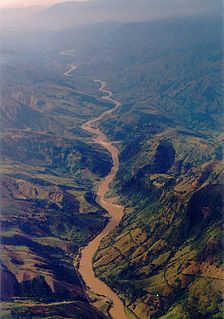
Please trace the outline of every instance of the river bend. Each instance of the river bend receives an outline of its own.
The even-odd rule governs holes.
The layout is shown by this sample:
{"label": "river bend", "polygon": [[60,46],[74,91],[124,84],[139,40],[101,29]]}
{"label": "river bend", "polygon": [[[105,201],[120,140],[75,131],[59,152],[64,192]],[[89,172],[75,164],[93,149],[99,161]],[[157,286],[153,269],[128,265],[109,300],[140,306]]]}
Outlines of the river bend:
{"label": "river bend", "polygon": [[94,135],[92,140],[96,143],[102,146],[109,151],[112,157],[113,164],[110,173],[99,183],[97,193],[97,200],[98,204],[107,210],[110,216],[110,220],[102,231],[81,250],[81,254],[78,271],[85,283],[91,290],[97,294],[109,297],[113,303],[109,312],[113,319],[127,319],[124,309],[123,303],[117,294],[108,286],[95,275],[92,265],[93,263],[93,257],[99,247],[101,240],[109,234],[119,225],[124,213],[124,207],[116,202],[116,198],[106,198],[106,194],[109,189],[110,184],[114,179],[119,167],[119,149],[109,141],[108,137],[98,128],[94,128],[94,124],[105,117],[107,115],[113,112],[121,106],[122,103],[112,98],[112,92],[106,88],[106,83],[102,81],[96,80],[100,85],[99,90],[106,95],[102,97],[105,100],[113,103],[115,107],[103,113],[98,117],[87,122],[82,125],[82,129]]}

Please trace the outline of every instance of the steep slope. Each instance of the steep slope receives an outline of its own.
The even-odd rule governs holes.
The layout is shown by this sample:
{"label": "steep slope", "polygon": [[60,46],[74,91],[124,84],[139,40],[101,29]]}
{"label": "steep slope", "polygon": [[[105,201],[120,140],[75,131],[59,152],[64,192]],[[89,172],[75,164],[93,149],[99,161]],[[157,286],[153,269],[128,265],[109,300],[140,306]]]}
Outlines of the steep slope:
{"label": "steep slope", "polygon": [[[113,140],[120,141],[121,155],[121,168],[113,185],[127,208],[124,219],[116,231],[103,241],[94,261],[95,273],[121,295],[129,307],[138,318],[222,318],[221,302],[223,285],[222,248],[221,228],[223,204],[222,120],[223,114],[222,58],[220,19],[209,18],[169,21],[151,24],[137,24],[126,26],[114,35],[118,43],[109,56],[105,43],[106,51],[92,58],[93,66],[88,66],[90,72],[97,66],[99,74],[103,73],[117,94],[123,98],[123,105],[120,110],[99,124]],[[128,54],[122,54],[125,47]]]}
{"label": "steep slope", "polygon": [[101,229],[107,220],[106,214],[95,201],[93,190],[94,181],[103,176],[110,170],[110,161],[105,154],[77,141],[56,138],[51,135],[26,131],[13,130],[3,134],[2,139],[1,190],[1,270],[2,276],[1,295],[3,301],[18,300],[12,305],[4,303],[2,315],[4,311],[11,313],[10,318],[16,318],[20,316],[24,318],[48,317],[55,314],[63,318],[69,314],[74,318],[79,314],[80,318],[104,318],[97,311],[90,307],[88,299],[85,295],[78,275],[74,269],[73,258],[78,255],[78,249],[87,242]]}
{"label": "steep slope", "polygon": [[[139,318],[158,318],[170,308],[178,318],[183,314],[190,318],[206,317],[213,318],[221,317],[221,310],[219,303],[222,297],[222,280],[223,276],[222,259],[222,245],[221,226],[223,202],[223,164],[217,158],[215,145],[197,137],[183,134],[178,136],[176,131],[156,135],[143,145],[140,152],[131,158],[123,153],[122,158],[123,166],[118,176],[118,185],[119,193],[123,194],[123,201],[127,207],[125,218],[115,233],[103,242],[94,262],[96,273],[119,292]],[[113,262],[107,264],[107,258],[114,255]]]}
{"label": "steep slope", "polygon": [[16,60],[14,67],[8,67],[9,59],[3,69],[4,85],[0,88],[3,92],[1,110],[1,167],[0,171],[1,229],[1,318],[48,318],[52,317],[63,318],[102,318],[106,317],[90,304],[79,276],[74,267],[75,260],[79,253],[79,248],[84,245],[103,228],[108,219],[107,213],[96,203],[94,191],[95,184],[110,171],[112,161],[109,153],[93,143],[88,144],[88,134],[83,134],[79,124],[91,118],[93,114],[109,108],[111,104],[98,98],[81,92],[67,85],[58,71],[51,71],[44,80],[43,62],[40,57],[40,64],[38,72],[32,64],[27,63],[23,70],[20,59]]}
{"label": "steep slope", "polygon": [[39,111],[33,110],[26,105],[19,102],[13,99],[6,98],[1,100],[1,125],[2,129],[12,128],[15,129],[20,129],[29,128],[35,130],[43,130],[47,131],[51,129],[52,126],[57,126],[60,130],[60,124],[52,119],[44,117]]}
{"label": "steep slope", "polygon": [[[117,229],[103,241],[94,261],[95,273],[118,293],[132,312],[130,317],[147,318],[223,318],[221,309],[223,281],[221,221],[222,223],[223,193],[222,133],[223,117],[222,22],[219,14],[214,13],[210,6],[206,6],[203,15],[196,12],[191,16],[145,23],[107,23],[81,28],[72,34],[71,29],[48,34],[34,35],[32,45],[39,50],[26,61],[32,51],[22,48],[15,63],[15,51],[5,55],[6,64],[3,69],[5,98],[3,112],[4,129],[1,135],[3,148],[2,183],[2,241],[3,250],[2,273],[5,304],[3,310],[5,317],[32,317],[48,316],[92,318],[101,316],[89,303],[72,264],[73,257],[77,257],[79,248],[86,243],[103,227],[108,217],[95,201],[94,187],[99,179],[107,174],[112,164],[107,152],[91,143],[88,135],[81,131],[81,126],[84,122],[110,108],[111,104],[99,99],[93,79],[99,78],[105,80],[123,103],[120,109],[104,118],[96,124],[119,146],[121,164],[116,181],[112,183],[114,195],[118,195],[126,208],[125,216]],[[65,75],[70,65],[78,63],[78,68],[69,76]],[[46,44],[52,35],[51,49],[46,54]],[[54,39],[63,38],[62,47]],[[69,49],[70,55],[57,54]],[[59,14],[60,5],[53,8]],[[23,42],[30,41],[30,35]],[[199,1],[200,6],[206,2]]]}

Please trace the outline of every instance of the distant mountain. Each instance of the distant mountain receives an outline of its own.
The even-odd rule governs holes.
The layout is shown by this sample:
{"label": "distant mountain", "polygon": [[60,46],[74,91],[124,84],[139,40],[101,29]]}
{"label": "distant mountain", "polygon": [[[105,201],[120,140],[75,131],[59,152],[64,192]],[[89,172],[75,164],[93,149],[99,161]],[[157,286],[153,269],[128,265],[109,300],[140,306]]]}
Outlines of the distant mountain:
{"label": "distant mountain", "polygon": [[[222,319],[223,261],[222,211],[223,207],[223,30],[220,1],[146,0],[100,0],[84,3],[67,2],[42,10],[25,20],[29,31],[21,32],[21,27],[3,37],[4,55],[1,61],[2,83],[1,88],[2,100],[1,111],[2,123],[0,140],[2,161],[0,169],[1,184],[2,288],[2,294],[5,301],[2,314],[12,318],[71,318],[94,319],[105,318],[88,302],[76,270],[79,251],[106,223],[108,216],[96,202],[96,183],[111,170],[111,158],[106,150],[94,144],[80,125],[113,106],[101,98],[96,79],[103,80],[122,103],[121,107],[96,124],[120,147],[120,167],[110,193],[119,197],[125,207],[125,214],[119,226],[104,240],[94,258],[94,268],[97,275],[118,293],[127,307],[131,318],[182,319]],[[110,303],[91,293],[91,303],[106,314]],[[65,73],[75,63],[78,68],[67,77]],[[43,28],[32,32],[33,27]]]}
{"label": "distant mountain", "polygon": [[16,17],[13,10],[0,11],[0,15],[4,22],[4,29],[11,24],[11,28],[16,21],[17,27],[24,28],[24,19],[26,19],[26,24],[31,29],[35,28],[40,29],[51,29],[56,30],[79,25],[83,25],[106,21],[120,21],[124,22],[145,21],[150,21],[175,16],[185,16],[203,12],[205,13],[220,10],[222,9],[221,1],[217,0],[211,1],[208,0],[204,1],[200,0],[194,1],[179,0],[165,1],[161,0],[157,1],[153,0],[96,0],[92,1],[81,2],[71,1],[56,4],[46,9],[32,10],[19,10],[19,15]]}
{"label": "distant mountain", "polygon": [[175,318],[222,318],[221,298],[223,270],[222,263],[222,233],[221,229],[223,204],[223,133],[223,85],[222,20],[217,16],[205,16],[201,14],[196,17],[169,19],[147,23],[132,23],[121,26],[108,40],[104,41],[100,50],[89,56],[88,63],[83,63],[79,70],[86,74],[90,73],[107,80],[115,93],[123,102],[122,107],[112,116],[102,121],[100,125],[112,140],[121,141],[120,168],[114,185],[126,208],[126,214],[119,227],[101,243],[101,248],[95,256],[94,268],[98,276],[120,293],[126,305],[141,319],[154,318],[166,319]]}
{"label": "distant mountain", "polygon": [[[61,31],[59,32],[63,45],[68,48],[75,48],[73,58],[79,66],[76,74],[80,76],[89,76],[107,79],[114,91],[126,102],[128,107],[129,103],[140,109],[149,107],[155,110],[157,114],[162,114],[163,117],[172,118],[173,125],[183,125],[194,130],[205,129],[221,129],[223,117],[222,112],[222,18],[218,15],[205,16],[201,14],[196,17],[192,16],[151,22],[117,24],[105,23],[93,25],[91,28],[83,27]],[[54,36],[56,40],[57,31]]]}

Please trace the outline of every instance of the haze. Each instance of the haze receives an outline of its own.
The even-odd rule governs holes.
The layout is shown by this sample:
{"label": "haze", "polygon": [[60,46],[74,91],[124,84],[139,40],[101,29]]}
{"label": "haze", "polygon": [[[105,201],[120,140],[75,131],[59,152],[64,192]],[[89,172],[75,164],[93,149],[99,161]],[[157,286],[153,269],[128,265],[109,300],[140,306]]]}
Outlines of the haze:
{"label": "haze", "polygon": [[[18,0],[0,0],[0,8],[15,8],[22,7],[39,6],[46,6],[54,4],[60,2],[65,2],[68,0],[59,0],[61,1],[55,0],[22,0],[24,1]],[[86,1],[84,0],[76,0],[79,1]]]}
{"label": "haze", "polygon": [[[200,12],[204,14],[219,10],[221,12],[222,7],[220,0],[172,0],[168,2],[163,0],[84,0],[71,1],[61,0],[0,0],[0,8],[7,8],[0,11],[1,29],[2,33],[7,30],[19,32],[20,31],[27,33],[27,25],[29,25],[29,31],[34,29],[43,30],[59,30],[85,24],[92,24],[106,21],[129,22],[151,21],[171,17],[176,17],[192,15]],[[42,5],[51,7],[42,9]],[[50,6],[57,3],[60,3],[56,6]]]}

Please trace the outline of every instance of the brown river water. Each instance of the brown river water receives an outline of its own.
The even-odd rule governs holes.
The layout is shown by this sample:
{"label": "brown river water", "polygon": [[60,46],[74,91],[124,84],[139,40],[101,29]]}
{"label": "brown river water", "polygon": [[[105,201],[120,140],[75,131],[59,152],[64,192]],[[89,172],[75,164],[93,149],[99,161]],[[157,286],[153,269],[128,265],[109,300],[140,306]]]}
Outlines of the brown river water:
{"label": "brown river water", "polygon": [[82,129],[94,135],[92,140],[96,143],[102,146],[110,152],[113,162],[112,168],[109,174],[99,183],[97,193],[97,201],[101,206],[107,210],[110,216],[110,220],[102,231],[81,250],[81,255],[78,270],[87,287],[97,294],[107,296],[113,303],[109,311],[110,315],[113,319],[127,319],[124,309],[123,303],[117,294],[112,289],[99,279],[96,276],[92,267],[93,257],[99,247],[101,240],[114,230],[116,226],[120,223],[124,213],[124,207],[118,204],[115,198],[106,199],[105,195],[109,189],[109,185],[113,180],[119,168],[119,149],[109,141],[106,135],[99,129],[94,127],[95,123],[114,111],[121,106],[120,102],[112,98],[112,92],[106,89],[106,83],[98,80],[96,82],[100,84],[99,90],[106,95],[102,98],[115,104],[115,107],[103,113],[98,117],[87,122],[82,125]]}

